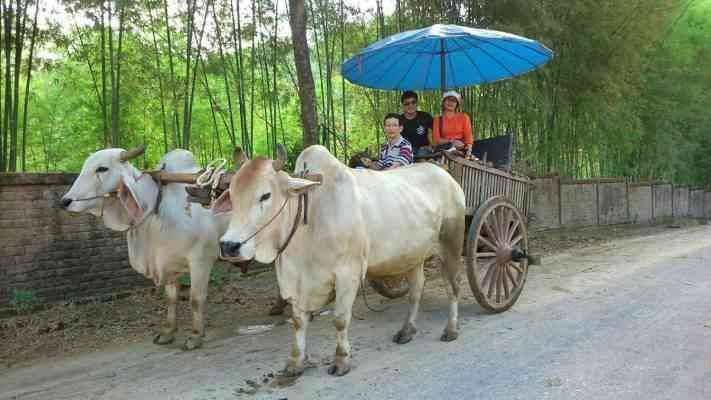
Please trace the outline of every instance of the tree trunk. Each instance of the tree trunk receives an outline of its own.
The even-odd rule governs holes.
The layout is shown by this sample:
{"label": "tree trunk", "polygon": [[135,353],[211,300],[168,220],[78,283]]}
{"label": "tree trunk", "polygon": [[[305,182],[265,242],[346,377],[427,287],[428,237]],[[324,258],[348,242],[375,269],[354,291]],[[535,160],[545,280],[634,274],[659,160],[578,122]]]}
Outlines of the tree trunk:
{"label": "tree trunk", "polygon": [[292,41],[294,48],[294,54],[299,90],[301,120],[303,129],[303,141],[304,147],[318,143],[318,120],[316,110],[315,91],[315,87],[311,69],[306,31],[307,18],[304,0],[289,0],[290,10],[290,18],[289,18],[292,34]]}

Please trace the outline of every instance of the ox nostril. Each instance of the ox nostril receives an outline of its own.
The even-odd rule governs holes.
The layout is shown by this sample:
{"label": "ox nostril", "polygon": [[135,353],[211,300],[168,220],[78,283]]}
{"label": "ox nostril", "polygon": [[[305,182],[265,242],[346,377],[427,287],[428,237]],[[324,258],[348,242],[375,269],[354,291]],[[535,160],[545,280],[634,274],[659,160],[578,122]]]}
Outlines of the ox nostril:
{"label": "ox nostril", "polygon": [[66,209],[72,202],[73,200],[69,198],[62,198],[61,201],[61,206]]}
{"label": "ox nostril", "polygon": [[241,244],[240,242],[221,242],[220,245],[221,250],[223,255],[228,256],[233,256],[238,255]]}

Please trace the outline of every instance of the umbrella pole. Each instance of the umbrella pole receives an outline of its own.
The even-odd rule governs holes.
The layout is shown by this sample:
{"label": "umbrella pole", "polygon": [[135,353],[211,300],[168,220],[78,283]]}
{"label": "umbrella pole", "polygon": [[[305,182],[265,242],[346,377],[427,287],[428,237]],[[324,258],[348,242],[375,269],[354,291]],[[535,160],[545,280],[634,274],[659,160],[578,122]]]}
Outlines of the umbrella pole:
{"label": "umbrella pole", "polygon": [[441,111],[439,123],[439,128],[440,138],[443,134],[444,107],[443,99],[441,98],[445,91],[446,84],[445,59],[445,44],[444,39],[440,39],[440,99]]}

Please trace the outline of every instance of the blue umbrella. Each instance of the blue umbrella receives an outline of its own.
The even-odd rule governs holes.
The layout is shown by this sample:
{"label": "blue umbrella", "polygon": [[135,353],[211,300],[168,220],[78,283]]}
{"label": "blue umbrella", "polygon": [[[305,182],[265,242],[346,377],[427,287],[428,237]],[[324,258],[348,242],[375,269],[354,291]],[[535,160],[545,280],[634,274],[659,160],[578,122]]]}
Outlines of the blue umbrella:
{"label": "blue umbrella", "polygon": [[551,50],[533,40],[503,32],[450,25],[437,24],[426,28],[404,32],[383,39],[373,44],[342,64],[341,70],[344,77],[352,83],[371,88],[391,90],[444,90],[497,81],[520,75],[533,70],[550,60],[553,54]]}

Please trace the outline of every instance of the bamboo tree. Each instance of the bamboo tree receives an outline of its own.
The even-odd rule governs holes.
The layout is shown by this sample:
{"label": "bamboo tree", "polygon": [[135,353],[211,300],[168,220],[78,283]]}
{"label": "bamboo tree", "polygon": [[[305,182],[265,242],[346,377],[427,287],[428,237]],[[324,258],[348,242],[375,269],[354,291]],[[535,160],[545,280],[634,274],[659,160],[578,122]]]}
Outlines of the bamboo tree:
{"label": "bamboo tree", "polygon": [[236,146],[236,139],[232,101],[231,91],[229,83],[228,72],[228,64],[224,53],[224,49],[220,25],[219,21],[217,17],[217,12],[213,2],[213,15],[215,26],[218,45],[218,49],[222,66],[224,86],[228,104],[229,126],[227,130],[232,146]]}
{"label": "bamboo tree", "polygon": [[19,98],[20,76],[22,61],[22,52],[23,48],[26,19],[26,11],[23,7],[21,0],[16,0],[15,29],[15,35],[14,54],[15,58],[13,72],[13,102],[10,121],[11,139],[9,156],[10,160],[9,166],[9,170],[13,172],[17,170],[18,130],[19,108]]}
{"label": "bamboo tree", "polygon": [[105,51],[106,47],[105,38],[105,10],[104,3],[102,0],[100,7],[101,9],[100,16],[100,44],[101,68],[102,90],[100,103],[101,109],[103,132],[103,138],[104,140],[103,147],[108,147],[109,143],[109,137],[108,118],[106,109],[107,105],[106,103],[107,95],[106,68],[106,58]]}
{"label": "bamboo tree", "polygon": [[193,31],[193,24],[197,0],[187,0],[187,12],[186,35],[187,39],[186,42],[185,75],[183,93],[183,98],[184,102],[183,107],[183,128],[181,144],[181,148],[189,149],[190,136],[189,129],[189,108],[190,96],[189,91],[191,79],[192,53]]}
{"label": "bamboo tree", "polygon": [[164,17],[167,40],[168,55],[170,75],[170,85],[172,93],[172,107],[171,111],[172,117],[173,144],[175,148],[180,146],[178,132],[180,131],[180,127],[178,118],[178,100],[176,90],[176,81],[174,68],[173,51],[173,44],[171,38],[171,30],[169,20],[167,0],[163,0]]}
{"label": "bamboo tree", "polygon": [[13,108],[12,89],[11,59],[12,47],[12,23],[14,15],[11,0],[7,0],[8,4],[3,2],[4,28],[5,36],[4,34],[5,64],[5,76],[4,109],[2,125],[3,135],[3,146],[2,150],[3,158],[0,168],[1,171],[9,171],[11,163],[9,156],[9,146],[11,125],[10,120]]}
{"label": "bamboo tree", "polygon": [[230,13],[232,24],[232,39],[235,46],[235,54],[236,74],[238,78],[236,80],[238,103],[239,108],[240,126],[242,145],[246,150],[248,154],[252,154],[252,145],[249,137],[247,134],[248,130],[246,118],[246,110],[245,95],[243,87],[243,69],[242,46],[242,39],[241,18],[239,6],[239,0],[236,3],[236,8],[233,4],[232,0],[230,0]]}
{"label": "bamboo tree", "polygon": [[21,158],[21,169],[24,173],[26,170],[27,128],[28,110],[28,106],[30,95],[30,83],[32,74],[34,50],[37,33],[37,25],[39,6],[39,1],[36,1],[35,6],[35,10],[32,25],[32,33],[30,39],[30,46],[28,60],[27,74],[25,82],[25,95],[23,109],[22,147]]}
{"label": "bamboo tree", "polygon": [[159,94],[161,113],[161,122],[163,137],[164,152],[167,153],[169,148],[167,127],[166,122],[166,118],[165,101],[163,80],[161,64],[161,54],[159,50],[158,42],[156,36],[156,29],[155,24],[156,22],[153,16],[153,12],[152,7],[148,6],[149,21],[154,49],[156,64],[156,76],[159,86]]}

